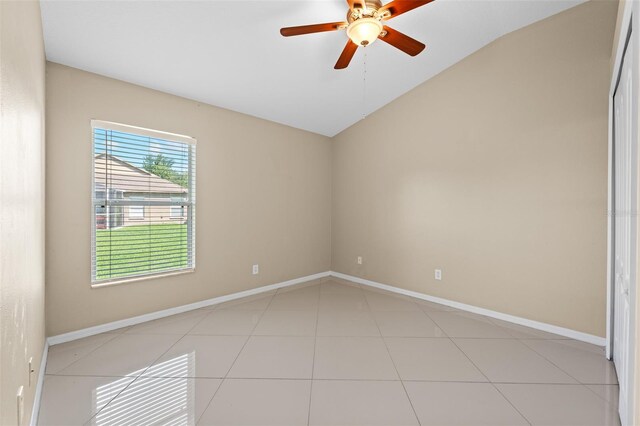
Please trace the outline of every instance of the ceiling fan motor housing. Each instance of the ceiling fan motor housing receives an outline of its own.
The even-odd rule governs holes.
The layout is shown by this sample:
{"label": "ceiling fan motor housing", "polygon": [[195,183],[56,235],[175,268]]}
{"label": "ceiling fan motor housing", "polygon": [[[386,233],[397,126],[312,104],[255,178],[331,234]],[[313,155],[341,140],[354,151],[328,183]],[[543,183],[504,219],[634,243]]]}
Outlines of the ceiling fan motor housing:
{"label": "ceiling fan motor housing", "polygon": [[381,0],[366,0],[364,1],[356,2],[353,9],[350,9],[347,13],[347,22],[350,23],[354,22],[356,20],[369,17],[370,18],[382,19],[384,16],[379,16],[378,11],[382,6]]}
{"label": "ceiling fan motor housing", "polygon": [[353,9],[350,9],[347,14],[347,20],[349,24],[347,28],[347,34],[352,41],[357,45],[362,46],[367,46],[377,39],[383,31],[383,26],[381,22],[384,15],[377,12],[382,6],[381,0],[365,0],[355,3]]}

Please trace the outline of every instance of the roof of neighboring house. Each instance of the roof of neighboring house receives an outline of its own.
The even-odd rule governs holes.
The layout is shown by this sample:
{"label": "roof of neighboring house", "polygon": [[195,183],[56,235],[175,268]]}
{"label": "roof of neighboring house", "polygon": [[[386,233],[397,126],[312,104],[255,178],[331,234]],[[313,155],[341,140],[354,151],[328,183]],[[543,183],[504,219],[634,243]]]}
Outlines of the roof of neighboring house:
{"label": "roof of neighboring house", "polygon": [[[99,188],[108,184],[109,188],[125,192],[178,193],[186,193],[187,189],[181,186],[135,166],[114,156],[102,153],[95,156],[94,163],[95,169],[94,178],[96,187]],[[107,183],[107,175],[110,177]]]}

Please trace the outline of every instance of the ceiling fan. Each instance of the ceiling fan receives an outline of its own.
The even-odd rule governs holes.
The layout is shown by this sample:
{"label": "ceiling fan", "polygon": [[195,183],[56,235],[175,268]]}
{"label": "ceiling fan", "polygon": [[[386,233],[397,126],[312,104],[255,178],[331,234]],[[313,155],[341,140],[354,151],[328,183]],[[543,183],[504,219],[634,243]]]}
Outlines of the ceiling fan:
{"label": "ceiling fan", "polygon": [[416,56],[426,48],[424,44],[412,38],[385,25],[384,22],[411,10],[429,3],[434,0],[394,0],[382,6],[381,0],[347,0],[349,7],[347,14],[347,21],[282,28],[280,32],[284,37],[346,29],[347,34],[350,39],[347,43],[334,68],[343,69],[347,67],[359,46],[368,46],[378,38],[412,56]]}

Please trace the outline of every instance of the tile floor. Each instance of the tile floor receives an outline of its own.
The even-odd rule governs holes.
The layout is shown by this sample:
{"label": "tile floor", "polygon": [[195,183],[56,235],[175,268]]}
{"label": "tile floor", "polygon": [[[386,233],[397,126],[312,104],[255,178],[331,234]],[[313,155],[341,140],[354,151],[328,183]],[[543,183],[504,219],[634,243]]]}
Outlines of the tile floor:
{"label": "tile floor", "polygon": [[619,425],[616,403],[618,390],[614,368],[604,357],[602,348],[543,332],[334,279],[327,279],[153,321],[60,345],[50,347],[39,419],[39,425],[134,425],[167,424],[238,425]]}

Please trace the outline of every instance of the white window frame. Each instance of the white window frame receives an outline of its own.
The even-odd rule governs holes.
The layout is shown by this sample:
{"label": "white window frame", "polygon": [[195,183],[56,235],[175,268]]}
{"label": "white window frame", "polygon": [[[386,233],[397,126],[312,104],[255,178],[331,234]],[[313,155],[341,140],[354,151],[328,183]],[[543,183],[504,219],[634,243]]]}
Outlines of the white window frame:
{"label": "white window frame", "polygon": [[188,184],[189,191],[187,199],[176,201],[172,200],[168,202],[158,201],[145,201],[143,206],[165,205],[186,207],[187,237],[187,257],[191,262],[187,267],[169,270],[132,275],[108,279],[96,279],[96,264],[92,260],[91,273],[91,287],[96,288],[140,281],[161,277],[194,272],[196,267],[196,225],[195,221],[196,197],[195,172],[195,153],[196,139],[188,136],[117,123],[99,120],[91,120],[91,167],[92,171],[91,184],[92,221],[91,238],[91,258],[95,258],[96,238],[96,216],[95,211],[97,206],[106,206],[107,214],[111,205],[140,207],[140,200],[135,199],[129,200],[121,199],[115,200],[95,199],[95,143],[94,139],[95,129],[102,129],[139,135],[192,145],[194,149],[189,152],[194,157],[189,159]]}

